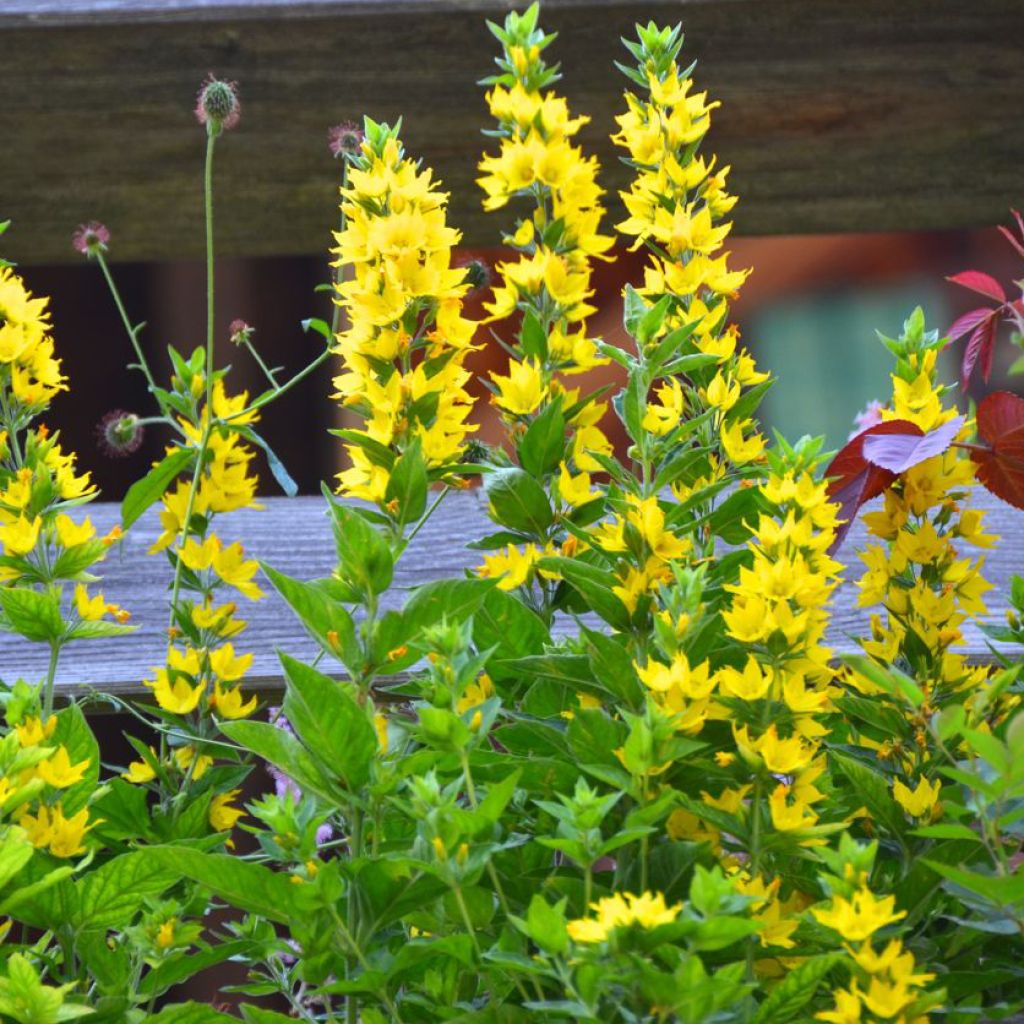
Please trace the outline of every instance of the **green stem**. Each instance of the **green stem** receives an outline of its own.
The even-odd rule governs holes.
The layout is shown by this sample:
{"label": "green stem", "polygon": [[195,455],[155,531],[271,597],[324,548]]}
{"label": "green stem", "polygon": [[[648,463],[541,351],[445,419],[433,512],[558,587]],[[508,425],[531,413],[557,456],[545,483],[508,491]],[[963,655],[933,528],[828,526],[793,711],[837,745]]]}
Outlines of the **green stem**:
{"label": "green stem", "polygon": [[439,506],[447,494],[452,489],[446,484],[408,536],[407,542],[411,542],[429,519],[433,513]]}
{"label": "green stem", "polygon": [[[118,289],[109,268],[106,258],[101,249],[96,249],[95,254],[97,262],[105,279],[121,319],[135,352],[138,363],[138,367],[145,377],[151,393],[155,396],[157,392],[157,387],[138,338],[138,328],[133,326],[129,318]],[[164,405],[158,401],[162,410]]]}
{"label": "green stem", "polygon": [[196,460],[196,464],[192,478],[178,542],[178,553],[176,557],[169,615],[169,628],[174,626],[174,616],[180,590],[183,563],[180,557],[180,550],[184,545],[189,533],[189,527],[194,510],[195,502],[210,435],[210,427],[208,423],[203,433]]}
{"label": "green stem", "polygon": [[[332,297],[333,311],[331,325],[331,331],[332,341],[337,334],[340,324],[341,307],[337,303],[337,294]],[[334,276],[335,293],[344,279],[345,266],[339,265]],[[348,159],[344,158],[343,164],[341,189],[346,189],[348,185]],[[339,233],[345,232],[346,224],[346,217],[339,203],[341,210],[339,224]]]}
{"label": "green stem", "polygon": [[212,419],[212,401],[214,357],[214,254],[213,203],[213,159],[216,136],[211,130],[207,136],[207,142],[204,175],[204,200],[206,241],[207,313],[206,358],[205,368],[206,378],[206,411],[208,419]]}
{"label": "green stem", "polygon": [[270,383],[272,387],[277,388],[278,384],[273,371],[268,367],[253,344],[247,338],[243,343]]}
{"label": "green stem", "polygon": [[55,691],[55,678],[57,666],[62,644],[60,640],[52,640],[50,646],[50,655],[47,674],[44,687],[43,721],[46,722],[51,716],[53,712]]}
{"label": "green stem", "polygon": [[245,416],[269,404],[290,390],[313,372],[327,360],[332,353],[328,347],[323,352],[313,361],[274,391],[255,401],[246,408],[217,420],[218,424],[227,424],[240,417]]}

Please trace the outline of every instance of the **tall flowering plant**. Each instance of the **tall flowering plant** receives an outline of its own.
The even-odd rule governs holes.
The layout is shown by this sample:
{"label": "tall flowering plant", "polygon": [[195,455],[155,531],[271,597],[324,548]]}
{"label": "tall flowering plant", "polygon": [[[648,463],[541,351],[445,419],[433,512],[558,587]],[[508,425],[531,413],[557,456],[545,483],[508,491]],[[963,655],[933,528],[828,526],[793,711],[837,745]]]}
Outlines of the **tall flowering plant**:
{"label": "tall flowering plant", "polygon": [[[69,512],[94,492],[36,418],[64,385],[45,307],[8,268],[0,269],[0,624],[51,648],[48,679],[8,688],[0,753],[0,910],[10,923],[0,953],[0,1014],[17,1021],[352,1022],[518,1021],[899,1024],[1012,1013],[1022,1004],[1021,710],[1024,586],[1014,583],[996,665],[972,664],[963,651],[965,623],[986,615],[983,549],[996,543],[970,501],[977,481],[1019,506],[1023,401],[1005,392],[986,397],[969,420],[939,378],[941,338],[916,311],[887,346],[895,359],[891,401],[830,461],[819,439],[767,442],[755,414],[770,380],[743,345],[728,310],[749,271],[732,268],[725,247],[737,201],[706,141],[718,103],[696,88],[680,29],[638,25],[613,140],[633,174],[612,217],[597,163],[576,141],[586,116],[569,112],[536,4],[495,26],[498,73],[486,81],[491,141],[479,167],[484,209],[504,214],[507,255],[485,300],[486,325],[509,361],[483,381],[506,433],[496,450],[475,443],[468,357],[485,336],[465,306],[477,277],[458,263],[444,186],[403,145],[400,128],[370,120],[331,129],[330,151],[341,160],[339,221],[331,253],[332,318],[305,322],[324,342],[309,364],[286,378],[262,359],[243,321],[229,332],[267,379],[259,397],[231,391],[213,336],[213,152],[240,117],[236,87],[213,78],[203,85],[196,112],[206,131],[207,338],[189,355],[170,349],[170,386],[159,385],[106,262],[109,231],[85,224],[75,240],[107,279],[155,406],[151,415],[119,414],[106,425],[111,443],[132,443],[143,425],[167,431],[167,449],[122,505],[124,530],[154,504],[170,592],[166,657],[146,681],[148,701],[131,702],[138,759],[101,774],[99,747],[77,703],[53,711],[58,657],[70,641],[129,629],[88,572],[121,532],[99,539]],[[305,581],[248,558],[222,517],[256,504],[259,451],[286,492],[291,481],[256,430],[265,407],[331,358],[344,466],[324,495],[336,552],[331,575]],[[400,592],[395,569],[446,495],[480,475],[495,530],[471,544],[485,553],[474,572]],[[297,615],[320,651],[310,665],[281,652],[284,699],[266,710],[241,685],[251,666],[235,597],[262,598],[265,581]],[[647,257],[640,280],[623,294],[625,345],[592,336],[595,261],[614,258],[613,232]],[[966,314],[949,331],[988,366],[991,320],[1021,313],[994,280],[972,271],[955,279],[1002,305]],[[830,603],[852,564],[871,625],[856,654],[835,658]],[[220,986],[216,1006],[187,1001],[185,981],[207,969]],[[839,558],[849,526],[871,499],[860,557]],[[588,391],[587,370],[615,362],[622,387]],[[608,439],[615,415],[629,440],[621,455]]]}

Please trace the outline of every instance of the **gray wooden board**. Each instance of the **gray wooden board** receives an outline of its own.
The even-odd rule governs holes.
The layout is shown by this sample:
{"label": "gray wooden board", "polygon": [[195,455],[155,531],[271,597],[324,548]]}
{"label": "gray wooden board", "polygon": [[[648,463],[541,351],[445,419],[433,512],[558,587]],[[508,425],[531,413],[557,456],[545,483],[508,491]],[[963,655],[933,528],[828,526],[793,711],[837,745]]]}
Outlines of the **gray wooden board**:
{"label": "gray wooden board", "polygon": [[[159,531],[155,509],[149,511],[98,567],[105,596],[131,610],[139,631],[129,637],[77,642],[66,650],[57,675],[58,684],[67,691],[142,692],[141,681],[163,660],[170,567],[166,556],[146,554]],[[249,556],[262,559],[287,574],[304,580],[329,575],[334,567],[334,549],[325,503],[321,497],[265,499],[266,509],[233,513],[218,520],[218,532],[226,542],[241,538]],[[465,549],[465,544],[492,531],[481,491],[450,494],[399,561],[393,589],[383,607],[392,608],[404,604],[406,589],[439,578],[456,577],[480,562],[482,553]],[[267,598],[253,604],[242,600],[240,614],[250,625],[235,641],[236,649],[256,655],[247,685],[270,692],[281,686],[277,647],[299,658],[312,658],[317,649],[286,605],[264,581]],[[985,574],[995,588],[987,596],[991,622],[1003,622],[1011,574],[1024,572],[1021,542],[1024,514],[979,489],[972,498],[988,510],[987,527],[1004,539],[988,553]],[[857,588],[849,581],[860,576],[860,563],[856,556],[866,537],[862,525],[856,525],[839,556],[851,569],[835,597],[830,642],[839,652],[856,650],[852,637],[866,633],[870,609],[857,608]],[[0,633],[0,667],[7,683],[19,677],[35,681],[46,673],[47,649],[10,634]],[[992,657],[986,639],[973,622],[966,626],[967,651],[974,661]],[[101,533],[120,520],[117,504],[97,503],[88,512]],[[573,628],[570,619],[557,623],[559,632]]]}
{"label": "gray wooden board", "polygon": [[[474,180],[488,117],[478,79],[492,71],[496,44],[485,28],[485,16],[500,18],[510,5],[502,0],[308,0],[243,3],[236,0],[9,0],[0,4],[0,139],[0,218],[13,218],[16,227],[4,240],[4,254],[27,264],[79,259],[67,240],[76,223],[96,217],[115,232],[111,258],[129,260],[195,258],[202,255],[202,133],[191,112],[198,83],[210,70],[240,83],[243,111],[240,127],[217,144],[217,252],[226,257],[325,253],[335,221],[339,165],[326,153],[327,126],[365,114],[390,121],[403,114],[407,147],[434,168],[453,194],[451,219],[472,246],[495,244],[515,219],[511,210],[485,216]],[[700,58],[697,83],[723,102],[706,147],[733,166],[737,231],[748,234],[948,228],[996,224],[1020,200],[1024,137],[1013,125],[1024,86],[1024,3],[1014,0],[703,0],[546,0],[543,24],[562,35],[553,51],[575,110],[593,118],[580,137],[587,151],[599,154],[613,218],[629,173],[609,140],[626,81],[611,64],[627,57],[618,40],[638,21],[683,22],[688,55]]]}

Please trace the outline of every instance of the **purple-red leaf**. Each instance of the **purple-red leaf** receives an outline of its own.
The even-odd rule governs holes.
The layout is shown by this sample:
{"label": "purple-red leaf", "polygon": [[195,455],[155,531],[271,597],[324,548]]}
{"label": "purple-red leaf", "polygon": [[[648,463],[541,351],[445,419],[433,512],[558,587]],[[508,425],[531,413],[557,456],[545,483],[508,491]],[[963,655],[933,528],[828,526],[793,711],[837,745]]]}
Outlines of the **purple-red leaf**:
{"label": "purple-red leaf", "polygon": [[951,341],[955,341],[974,330],[984,321],[995,316],[998,311],[985,307],[980,307],[965,313],[955,321],[946,332]]}
{"label": "purple-red leaf", "polygon": [[830,500],[840,505],[838,517],[841,521],[829,553],[834,553],[842,543],[850,529],[861,506],[887,489],[898,478],[896,473],[872,464],[864,457],[863,446],[866,439],[881,435],[913,435],[921,438],[923,431],[910,421],[895,420],[877,424],[856,435],[834,458],[825,471],[825,476],[831,479],[828,490]]}
{"label": "purple-red leaf", "polygon": [[946,278],[951,282],[995,300],[1002,304],[1006,302],[1006,294],[1000,282],[986,273],[973,270],[969,270]]}
{"label": "purple-red leaf", "polygon": [[864,458],[873,465],[899,475],[924,461],[946,451],[964,424],[964,417],[959,416],[922,435],[913,433],[897,433],[875,434],[864,438],[862,448]]}
{"label": "purple-red leaf", "polygon": [[996,392],[986,396],[977,408],[978,437],[988,445],[987,449],[971,449],[971,458],[976,465],[976,474],[981,483],[993,494],[1012,505],[1024,509],[1024,399],[1009,392]]}
{"label": "purple-red leaf", "polygon": [[987,382],[990,376],[994,350],[995,333],[997,321],[994,314],[977,326],[965,346],[961,369],[961,388],[966,390],[973,369],[980,356],[983,379]]}

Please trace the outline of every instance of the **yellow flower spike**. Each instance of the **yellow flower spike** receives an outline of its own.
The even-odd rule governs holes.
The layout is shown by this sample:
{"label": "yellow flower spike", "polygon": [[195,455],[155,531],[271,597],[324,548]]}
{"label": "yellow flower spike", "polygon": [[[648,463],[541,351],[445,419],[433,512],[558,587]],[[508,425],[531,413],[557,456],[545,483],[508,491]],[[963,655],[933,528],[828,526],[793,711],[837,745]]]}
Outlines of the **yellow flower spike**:
{"label": "yellow flower spike", "polygon": [[11,556],[24,556],[34,549],[38,540],[42,521],[39,515],[30,520],[22,515],[12,522],[0,527],[0,541],[3,545],[4,554]]}
{"label": "yellow flower spike", "polygon": [[83,778],[91,763],[89,757],[72,766],[67,748],[62,745],[47,759],[37,765],[35,770],[38,777],[51,786],[58,789],[65,788],[78,782]]}

